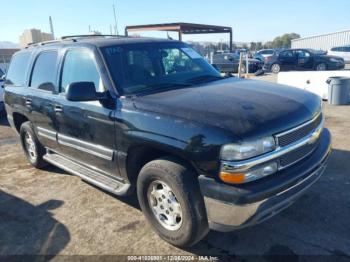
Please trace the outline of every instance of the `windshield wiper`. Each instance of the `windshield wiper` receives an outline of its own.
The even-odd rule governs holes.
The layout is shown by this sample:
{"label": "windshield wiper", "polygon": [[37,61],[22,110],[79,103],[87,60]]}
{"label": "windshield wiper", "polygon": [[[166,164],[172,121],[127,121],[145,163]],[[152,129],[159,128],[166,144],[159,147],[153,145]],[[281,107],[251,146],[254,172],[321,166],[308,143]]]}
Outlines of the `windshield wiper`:
{"label": "windshield wiper", "polygon": [[166,83],[153,84],[155,85],[150,85],[137,91],[136,90],[136,94],[141,94],[147,92],[147,93],[149,92],[166,91],[183,87],[188,87],[193,85],[189,83],[167,82],[164,82]]}
{"label": "windshield wiper", "polygon": [[214,81],[220,80],[225,78],[224,77],[211,75],[202,75],[200,76],[194,77],[187,80],[188,83],[194,83],[192,84],[197,83],[195,84],[200,83],[204,83]]}

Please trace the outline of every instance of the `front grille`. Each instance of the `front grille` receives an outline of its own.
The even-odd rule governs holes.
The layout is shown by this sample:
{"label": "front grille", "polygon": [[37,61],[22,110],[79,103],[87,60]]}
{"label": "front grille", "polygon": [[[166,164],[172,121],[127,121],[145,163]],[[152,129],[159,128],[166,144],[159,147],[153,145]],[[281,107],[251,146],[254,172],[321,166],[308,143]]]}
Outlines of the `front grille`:
{"label": "front grille", "polygon": [[285,168],[305,158],[313,152],[317,146],[317,143],[309,145],[308,144],[302,147],[292,151],[284,155],[280,158],[280,169]]}
{"label": "front grille", "polygon": [[277,135],[276,138],[278,146],[283,147],[289,145],[302,139],[311,133],[319,126],[322,121],[322,114],[319,114],[314,120],[310,122],[305,125],[303,125],[299,128],[293,130],[293,131],[285,133],[282,135]]}

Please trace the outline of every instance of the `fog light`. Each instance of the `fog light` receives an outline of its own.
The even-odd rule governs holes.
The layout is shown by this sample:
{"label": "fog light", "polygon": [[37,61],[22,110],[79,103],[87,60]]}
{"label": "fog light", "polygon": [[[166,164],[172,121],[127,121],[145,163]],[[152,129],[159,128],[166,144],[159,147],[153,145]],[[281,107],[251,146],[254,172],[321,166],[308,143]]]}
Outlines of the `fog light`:
{"label": "fog light", "polygon": [[236,184],[240,184],[250,182],[270,175],[277,172],[278,168],[278,166],[276,162],[272,162],[272,163],[267,164],[256,169],[249,171],[245,173],[236,173],[224,172],[220,172],[220,176],[221,180],[227,183]]}

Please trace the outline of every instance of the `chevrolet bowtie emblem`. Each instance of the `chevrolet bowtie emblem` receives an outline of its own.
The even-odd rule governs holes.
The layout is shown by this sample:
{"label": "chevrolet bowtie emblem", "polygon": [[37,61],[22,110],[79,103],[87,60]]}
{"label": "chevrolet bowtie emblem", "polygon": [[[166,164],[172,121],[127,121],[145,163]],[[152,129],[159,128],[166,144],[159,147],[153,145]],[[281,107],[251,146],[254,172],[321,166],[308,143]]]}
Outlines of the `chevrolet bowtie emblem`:
{"label": "chevrolet bowtie emblem", "polygon": [[313,132],[308,142],[308,144],[313,144],[318,140],[322,130],[322,128],[317,129],[314,133]]}

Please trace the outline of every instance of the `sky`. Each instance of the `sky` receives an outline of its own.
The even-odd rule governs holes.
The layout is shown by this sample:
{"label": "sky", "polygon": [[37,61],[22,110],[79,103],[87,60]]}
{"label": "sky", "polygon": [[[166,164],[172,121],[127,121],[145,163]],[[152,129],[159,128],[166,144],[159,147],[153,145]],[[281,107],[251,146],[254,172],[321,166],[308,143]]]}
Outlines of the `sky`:
{"label": "sky", "polygon": [[[218,1],[210,0],[127,0],[10,0],[0,0],[1,11],[0,41],[7,41],[18,42],[18,38],[24,29],[35,28],[40,29],[45,32],[50,32],[48,16],[52,16],[56,37],[75,34],[89,34],[89,24],[92,29],[110,35],[110,25],[114,25],[113,6],[114,1],[116,7],[118,30],[121,35],[124,31],[124,26],[129,25],[180,22],[199,23],[229,26],[233,28],[233,37],[236,42],[266,41],[273,40],[276,36],[292,32],[299,33],[302,37],[350,29],[350,0],[247,0],[222,0]],[[184,36],[184,41],[228,41],[228,35],[222,34],[213,34],[211,35],[188,35]],[[151,33],[140,33],[145,36],[166,37],[166,33]]]}

